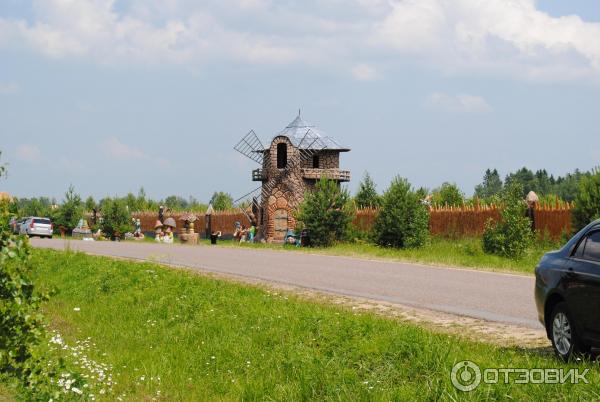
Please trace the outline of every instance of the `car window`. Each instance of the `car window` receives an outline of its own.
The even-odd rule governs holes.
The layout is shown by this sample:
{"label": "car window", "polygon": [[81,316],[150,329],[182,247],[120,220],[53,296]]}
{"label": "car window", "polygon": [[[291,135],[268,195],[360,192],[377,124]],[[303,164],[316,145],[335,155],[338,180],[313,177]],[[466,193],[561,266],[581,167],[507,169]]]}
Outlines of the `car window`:
{"label": "car window", "polygon": [[598,231],[593,233],[588,236],[586,241],[585,248],[583,252],[583,258],[593,260],[600,261],[600,231]]}
{"label": "car window", "polygon": [[583,255],[586,243],[587,237],[587,236],[583,238],[578,245],[577,248],[573,254],[573,257],[578,258],[583,258]]}
{"label": "car window", "polygon": [[52,222],[48,219],[33,219],[34,223],[45,224],[50,225],[51,223]]}

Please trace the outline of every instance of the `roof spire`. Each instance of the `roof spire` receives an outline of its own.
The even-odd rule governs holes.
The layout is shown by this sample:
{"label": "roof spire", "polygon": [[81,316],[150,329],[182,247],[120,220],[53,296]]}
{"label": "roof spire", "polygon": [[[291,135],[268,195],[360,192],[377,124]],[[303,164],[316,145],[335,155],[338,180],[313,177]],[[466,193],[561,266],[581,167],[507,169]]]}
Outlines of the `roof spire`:
{"label": "roof spire", "polygon": [[301,115],[301,110],[299,107],[298,112],[298,117],[302,116]]}

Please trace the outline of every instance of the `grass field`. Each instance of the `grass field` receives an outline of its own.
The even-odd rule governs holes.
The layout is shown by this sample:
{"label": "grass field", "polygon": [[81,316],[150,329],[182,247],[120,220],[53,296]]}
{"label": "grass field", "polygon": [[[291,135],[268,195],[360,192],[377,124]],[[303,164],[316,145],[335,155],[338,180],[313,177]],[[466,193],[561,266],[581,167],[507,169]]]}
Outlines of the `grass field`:
{"label": "grass field", "polygon": [[53,329],[58,331],[70,346],[86,340],[91,344],[86,356],[106,368],[114,383],[102,394],[96,393],[96,398],[110,400],[201,400],[443,400],[592,400],[600,398],[600,372],[592,363],[581,363],[580,368],[590,367],[589,384],[482,385],[469,394],[458,391],[450,383],[450,371],[456,362],[469,359],[483,367],[574,367],[560,364],[544,350],[507,348],[477,342],[420,328],[412,324],[298,298],[292,295],[215,279],[152,264],[122,261],[70,252],[60,252],[35,249],[36,283],[43,288],[55,288],[57,292],[44,308]]}
{"label": "grass field", "polygon": [[523,258],[516,260],[488,254],[483,252],[480,239],[469,238],[455,239],[433,238],[429,244],[419,249],[398,249],[386,248],[367,243],[342,243],[329,248],[303,248],[278,244],[244,243],[239,244],[232,241],[219,241],[220,246],[239,246],[253,248],[268,248],[272,249],[314,253],[384,260],[415,262],[429,264],[497,271],[532,274],[536,266],[543,254],[561,246],[557,244],[537,244],[529,250]]}

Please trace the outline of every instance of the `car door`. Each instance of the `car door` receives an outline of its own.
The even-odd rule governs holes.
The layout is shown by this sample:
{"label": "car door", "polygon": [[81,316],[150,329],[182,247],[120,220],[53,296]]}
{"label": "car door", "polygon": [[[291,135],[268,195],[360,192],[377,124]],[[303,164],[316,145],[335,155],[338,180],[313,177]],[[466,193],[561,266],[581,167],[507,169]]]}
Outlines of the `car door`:
{"label": "car door", "polygon": [[584,337],[596,340],[600,340],[600,230],[594,230],[587,234],[567,263],[564,282],[568,284],[568,292],[566,292],[567,303],[571,312],[580,328],[583,332]]}

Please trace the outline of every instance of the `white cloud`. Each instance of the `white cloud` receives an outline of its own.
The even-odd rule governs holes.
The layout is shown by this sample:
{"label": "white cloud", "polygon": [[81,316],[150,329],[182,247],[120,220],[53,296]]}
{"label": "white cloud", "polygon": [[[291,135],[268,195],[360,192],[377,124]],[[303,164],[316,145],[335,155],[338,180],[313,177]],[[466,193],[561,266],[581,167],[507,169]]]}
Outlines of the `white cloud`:
{"label": "white cloud", "polygon": [[429,64],[444,69],[464,72],[479,71],[495,74],[523,75],[532,79],[569,79],[594,76],[597,80],[600,76],[600,23],[585,22],[579,16],[553,17],[536,9],[535,0],[406,0],[393,3],[392,11],[377,28],[373,39],[379,46],[401,52],[414,52],[427,59]]}
{"label": "white cloud", "polygon": [[19,85],[13,82],[8,82],[6,83],[0,83],[0,94],[13,94],[18,92],[19,90]]}
{"label": "white cloud", "polygon": [[429,107],[455,113],[483,113],[492,111],[492,107],[488,103],[483,97],[465,94],[452,95],[439,92],[437,92],[432,94],[427,98],[426,103]]}
{"label": "white cloud", "polygon": [[577,16],[553,17],[537,9],[535,0],[409,0],[395,1],[373,0],[318,0],[290,4],[268,0],[209,0],[202,2],[183,0],[130,0],[118,3],[114,0],[33,0],[34,17],[29,21],[0,17],[0,47],[27,48],[53,58],[87,58],[102,64],[173,63],[196,67],[205,63],[230,62],[257,64],[287,64],[296,63],[351,71],[355,79],[373,79],[382,64],[390,65],[411,58],[428,67],[461,74],[476,72],[530,79],[555,80],[591,78],[600,83],[600,23],[586,22]]}
{"label": "white cloud", "polygon": [[104,154],[111,159],[116,160],[135,162],[144,161],[153,161],[159,164],[160,166],[165,167],[169,165],[169,161],[163,157],[153,156],[150,155],[138,148],[127,145],[122,142],[115,136],[111,136],[104,141],[101,145]]}
{"label": "white cloud", "polygon": [[352,74],[355,79],[361,81],[371,81],[376,79],[378,74],[376,70],[373,66],[365,64],[358,64],[352,68]]}
{"label": "white cloud", "polygon": [[32,163],[36,163],[41,161],[41,152],[38,146],[29,144],[21,144],[17,149],[16,154],[19,159],[26,162]]}

